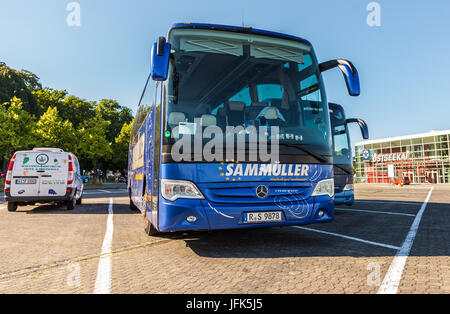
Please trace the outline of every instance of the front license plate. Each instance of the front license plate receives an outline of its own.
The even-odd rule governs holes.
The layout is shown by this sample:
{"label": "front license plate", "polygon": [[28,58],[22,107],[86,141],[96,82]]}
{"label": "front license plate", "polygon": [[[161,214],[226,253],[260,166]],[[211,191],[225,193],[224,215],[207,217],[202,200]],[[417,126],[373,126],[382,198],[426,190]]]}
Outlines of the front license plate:
{"label": "front license plate", "polygon": [[18,184],[35,184],[37,183],[37,179],[32,178],[30,179],[16,179],[15,183]]}
{"label": "front license plate", "polygon": [[282,212],[278,211],[274,212],[257,212],[245,213],[244,216],[244,223],[254,223],[281,222],[282,220]]}

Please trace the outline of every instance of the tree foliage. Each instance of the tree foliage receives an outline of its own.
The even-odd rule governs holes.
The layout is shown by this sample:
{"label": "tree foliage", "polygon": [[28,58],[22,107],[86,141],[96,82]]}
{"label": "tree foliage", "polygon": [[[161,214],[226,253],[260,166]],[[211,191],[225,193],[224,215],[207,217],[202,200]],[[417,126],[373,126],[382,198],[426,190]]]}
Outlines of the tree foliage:
{"label": "tree foliage", "polygon": [[131,109],[120,105],[116,100],[104,99],[98,102],[88,101],[69,94],[66,90],[57,90],[47,87],[43,88],[36,75],[26,70],[17,71],[0,62],[0,157],[10,158],[14,151],[29,149],[39,146],[60,148],[77,154],[83,168],[98,167],[105,169],[121,170],[127,168],[127,161],[129,141],[133,117]]}
{"label": "tree foliage", "polygon": [[128,156],[129,148],[129,143],[131,134],[131,130],[133,122],[132,121],[129,123],[124,123],[121,130],[119,136],[115,140],[115,141],[111,146],[113,154],[112,162],[116,169],[127,169]]}
{"label": "tree foliage", "polygon": [[38,115],[40,112],[39,107],[31,89],[35,87],[39,87],[37,81],[39,78],[30,72],[22,70],[23,71],[17,71],[8,67],[5,63],[0,63],[0,104],[7,103],[15,97],[21,100],[23,109],[32,114]]}
{"label": "tree foliage", "polygon": [[110,160],[112,156],[112,150],[110,144],[106,138],[106,132],[108,125],[111,123],[102,119],[100,115],[96,115],[93,119],[87,120],[83,123],[82,127],[79,131],[79,137],[80,142],[79,146],[80,154],[83,157],[92,161],[92,166],[97,167],[97,164],[100,159]]}
{"label": "tree foliage", "polygon": [[55,107],[49,107],[47,111],[42,115],[37,123],[35,131],[37,140],[36,142],[39,147],[51,147],[60,148],[66,151],[69,151],[76,154],[78,153],[78,135],[71,122],[62,118],[58,113],[58,109]]}
{"label": "tree foliage", "polygon": [[35,121],[35,117],[23,109],[23,103],[19,98],[13,97],[10,101],[0,105],[0,156],[7,159],[11,157],[14,152],[18,150],[31,148],[35,142],[35,138],[33,134],[36,125]]}
{"label": "tree foliage", "polygon": [[113,143],[115,138],[120,134],[122,128],[125,123],[129,123],[133,118],[132,114],[130,109],[119,105],[119,104],[116,100],[103,99],[96,105],[95,110],[103,119],[110,122],[109,126],[108,126],[106,135],[109,142]]}

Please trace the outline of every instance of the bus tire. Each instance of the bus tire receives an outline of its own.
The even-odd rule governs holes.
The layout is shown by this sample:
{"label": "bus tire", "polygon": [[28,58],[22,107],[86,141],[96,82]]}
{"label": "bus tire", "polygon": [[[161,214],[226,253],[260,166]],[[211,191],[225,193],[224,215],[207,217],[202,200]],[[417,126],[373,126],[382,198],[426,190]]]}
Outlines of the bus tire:
{"label": "bus tire", "polygon": [[147,225],[145,229],[146,234],[150,236],[155,236],[159,235],[159,232],[150,221],[147,220]]}
{"label": "bus tire", "polygon": [[17,207],[17,203],[13,202],[9,202],[8,201],[7,206],[9,212],[14,212],[16,211],[18,206]]}
{"label": "bus tire", "polygon": [[130,210],[133,211],[139,211],[138,207],[135,205],[131,199],[130,197]]}

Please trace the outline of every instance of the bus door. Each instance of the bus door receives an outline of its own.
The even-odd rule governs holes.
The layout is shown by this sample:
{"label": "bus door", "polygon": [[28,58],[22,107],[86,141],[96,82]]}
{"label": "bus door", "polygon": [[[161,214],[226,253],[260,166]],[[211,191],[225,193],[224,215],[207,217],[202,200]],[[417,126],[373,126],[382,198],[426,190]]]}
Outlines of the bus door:
{"label": "bus door", "polygon": [[151,152],[151,168],[148,187],[149,187],[148,194],[151,195],[150,198],[149,206],[147,206],[147,215],[154,226],[158,226],[158,213],[159,199],[160,165],[161,143],[161,111],[163,84],[157,81],[156,88],[155,103],[153,107],[153,115],[152,119],[153,123],[153,127],[152,134],[153,138]]}

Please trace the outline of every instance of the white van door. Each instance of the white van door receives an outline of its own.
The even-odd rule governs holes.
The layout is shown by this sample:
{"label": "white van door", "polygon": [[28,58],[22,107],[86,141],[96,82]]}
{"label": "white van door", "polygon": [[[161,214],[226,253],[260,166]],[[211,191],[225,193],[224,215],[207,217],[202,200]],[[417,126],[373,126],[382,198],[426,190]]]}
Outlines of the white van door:
{"label": "white van door", "polygon": [[66,195],[68,170],[68,154],[61,152],[23,152],[17,154],[12,173],[11,188],[11,197],[40,197],[48,199],[58,196],[62,196]]}

